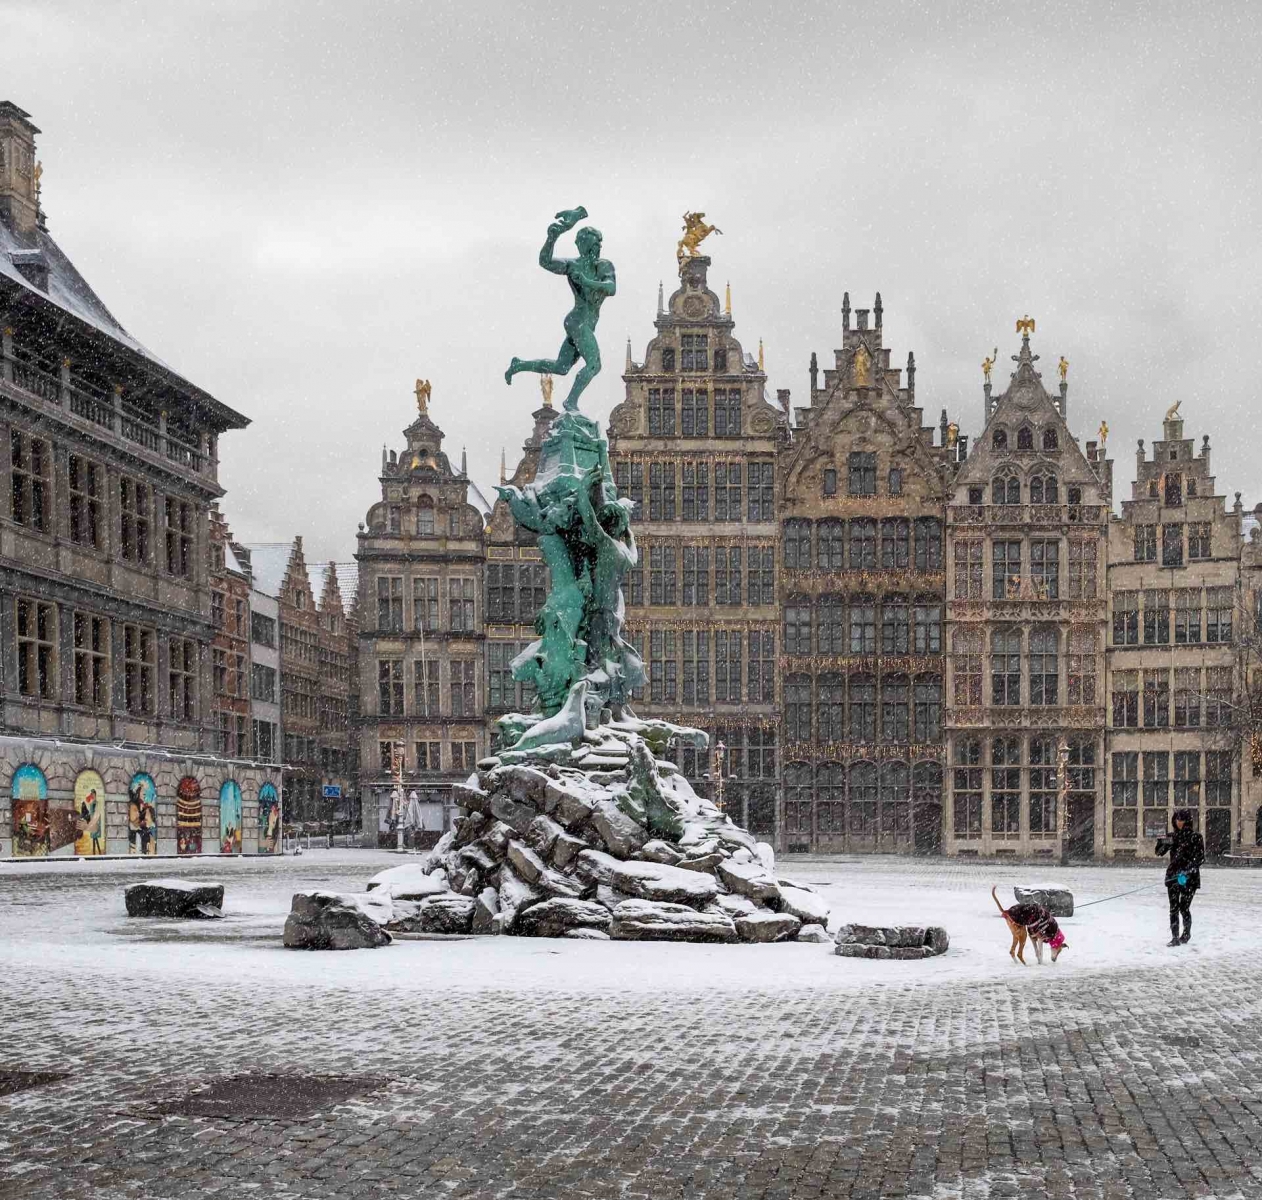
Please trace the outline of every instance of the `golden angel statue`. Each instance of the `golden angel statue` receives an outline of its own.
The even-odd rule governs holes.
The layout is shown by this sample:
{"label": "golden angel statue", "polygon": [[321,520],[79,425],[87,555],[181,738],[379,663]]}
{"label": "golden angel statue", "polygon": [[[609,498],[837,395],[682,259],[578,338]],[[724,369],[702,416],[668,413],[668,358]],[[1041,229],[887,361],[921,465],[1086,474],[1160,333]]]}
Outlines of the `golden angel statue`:
{"label": "golden angel statue", "polygon": [[1016,332],[1022,334],[1027,337],[1031,334],[1035,332],[1035,320],[1026,314],[1023,318],[1016,320]]}
{"label": "golden angel statue", "polygon": [[1098,432],[1098,436],[1102,447],[1106,445],[1109,432],[1109,427],[1107,421],[1101,421]]}
{"label": "golden angel statue", "polygon": [[959,425],[955,422],[950,422],[947,427],[946,446],[949,448],[953,448],[957,445],[959,437]]}
{"label": "golden angel statue", "polygon": [[711,233],[722,234],[722,231],[715,226],[706,224],[704,212],[688,212],[683,215],[684,233],[678,244],[677,253],[677,260],[681,269],[685,258],[700,256],[700,245]]}
{"label": "golden angel statue", "polygon": [[417,378],[414,390],[417,401],[418,409],[418,413],[423,416],[427,414],[428,403],[431,395],[431,383],[427,380],[422,380]]}
{"label": "golden angel statue", "polygon": [[871,357],[864,345],[860,344],[853,358],[853,377],[852,382],[853,386],[863,387],[872,386],[872,362]]}
{"label": "golden angel statue", "polygon": [[1067,375],[1069,367],[1069,361],[1063,356],[1061,356],[1058,365],[1058,370],[1061,382],[1063,383],[1067,381]]}
{"label": "golden angel statue", "polygon": [[985,382],[990,383],[992,370],[997,360],[997,347],[992,350],[992,355],[983,360],[982,367]]}
{"label": "golden angel statue", "polygon": [[554,376],[547,374],[540,375],[540,386],[544,405],[548,407],[552,407],[552,398],[554,382]]}

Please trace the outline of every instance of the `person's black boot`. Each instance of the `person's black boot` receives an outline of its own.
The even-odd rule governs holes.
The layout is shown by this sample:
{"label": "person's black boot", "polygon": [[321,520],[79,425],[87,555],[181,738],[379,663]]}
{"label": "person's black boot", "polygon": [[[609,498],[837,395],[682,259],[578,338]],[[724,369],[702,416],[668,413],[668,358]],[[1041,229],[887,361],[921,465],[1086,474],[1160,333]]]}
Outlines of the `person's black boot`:
{"label": "person's black boot", "polygon": [[1185,944],[1190,941],[1191,933],[1191,921],[1190,912],[1184,916],[1184,930],[1179,940],[1181,944]]}
{"label": "person's black boot", "polygon": [[1168,947],[1175,947],[1181,945],[1181,940],[1179,936],[1174,936],[1167,944]]}

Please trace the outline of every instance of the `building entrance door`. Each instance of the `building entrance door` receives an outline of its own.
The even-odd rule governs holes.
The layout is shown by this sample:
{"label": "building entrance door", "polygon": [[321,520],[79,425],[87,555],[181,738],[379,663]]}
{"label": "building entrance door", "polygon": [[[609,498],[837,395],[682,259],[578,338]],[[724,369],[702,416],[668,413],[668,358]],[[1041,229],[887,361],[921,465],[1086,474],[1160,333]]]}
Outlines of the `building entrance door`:
{"label": "building entrance door", "polygon": [[1068,827],[1067,834],[1069,857],[1077,859],[1091,859],[1094,855],[1094,829],[1095,799],[1093,795],[1070,795],[1068,802]]}
{"label": "building entrance door", "polygon": [[1220,858],[1229,853],[1231,846],[1231,814],[1229,808],[1209,808],[1206,813],[1205,844],[1207,858]]}

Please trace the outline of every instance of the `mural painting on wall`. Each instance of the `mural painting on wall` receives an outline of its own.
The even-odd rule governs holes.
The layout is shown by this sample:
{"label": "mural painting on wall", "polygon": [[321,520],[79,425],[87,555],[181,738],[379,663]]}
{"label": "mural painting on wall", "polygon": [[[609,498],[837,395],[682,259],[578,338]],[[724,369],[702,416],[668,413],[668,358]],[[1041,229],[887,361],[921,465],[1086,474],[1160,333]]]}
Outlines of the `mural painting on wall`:
{"label": "mural painting on wall", "polygon": [[219,795],[220,833],[220,854],[240,854],[242,850],[242,796],[239,784],[231,779],[222,784]]}
{"label": "mural painting on wall", "polygon": [[129,786],[128,825],[129,853],[135,855],[157,855],[156,785],[151,776],[145,773],[137,773],[133,777]]}
{"label": "mural painting on wall", "polygon": [[184,776],[177,786],[176,824],[177,842],[177,855],[194,855],[202,853],[202,808],[200,783],[192,776]]}
{"label": "mural painting on wall", "polygon": [[277,790],[272,782],[266,782],[259,788],[258,807],[258,845],[260,853],[277,853],[280,847],[280,806]]}
{"label": "mural painting on wall", "polygon": [[16,856],[43,856],[52,853],[52,830],[47,795],[47,784],[43,771],[29,762],[18,767],[12,779],[12,807],[13,851]]}
{"label": "mural painting on wall", "polygon": [[82,856],[103,855],[106,851],[105,808],[105,786],[102,777],[94,770],[88,769],[80,772],[76,778],[74,790],[74,812],[76,820],[76,836],[74,844],[74,854]]}

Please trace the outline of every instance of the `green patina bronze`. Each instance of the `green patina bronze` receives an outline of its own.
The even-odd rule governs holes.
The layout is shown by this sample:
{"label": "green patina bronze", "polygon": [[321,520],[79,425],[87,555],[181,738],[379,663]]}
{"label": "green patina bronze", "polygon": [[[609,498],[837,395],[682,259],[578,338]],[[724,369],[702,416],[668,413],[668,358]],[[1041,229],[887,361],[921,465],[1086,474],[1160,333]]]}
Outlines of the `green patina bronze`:
{"label": "green patina bronze", "polygon": [[504,377],[510,385],[514,375],[523,371],[566,376],[580,357],[584,362],[562,406],[568,412],[577,413],[579,396],[602,368],[595,330],[603,301],[617,291],[613,264],[600,257],[602,234],[590,225],[581,229],[575,237],[579,255],[576,259],[558,259],[554,253],[557,239],[589,214],[583,206],[558,212],[555,221],[549,225],[546,239],[539,256],[539,263],[545,270],[566,276],[574,296],[574,305],[564,322],[566,337],[555,359],[522,359],[513,357]]}
{"label": "green patina bronze", "polygon": [[598,424],[577,411],[577,395],[600,367],[594,329],[603,298],[615,290],[613,265],[599,258],[600,234],[588,227],[578,232],[579,260],[555,260],[555,240],[587,214],[580,208],[561,212],[551,227],[539,260],[547,269],[567,274],[577,301],[566,321],[567,340],[555,362],[513,360],[506,378],[521,370],[565,374],[579,355],[586,361],[564,406],[566,410],[553,422],[544,441],[534,482],[521,488],[505,484],[498,489],[520,525],[535,533],[552,580],[549,594],[534,623],[538,638],[513,661],[513,677],[534,684],[544,720],[522,732],[518,747],[575,737],[605,709],[620,717],[633,690],[644,682],[640,655],[621,637],[624,611],[621,579],[639,560],[630,524],[631,501],[619,498],[610,467],[607,442]]}

